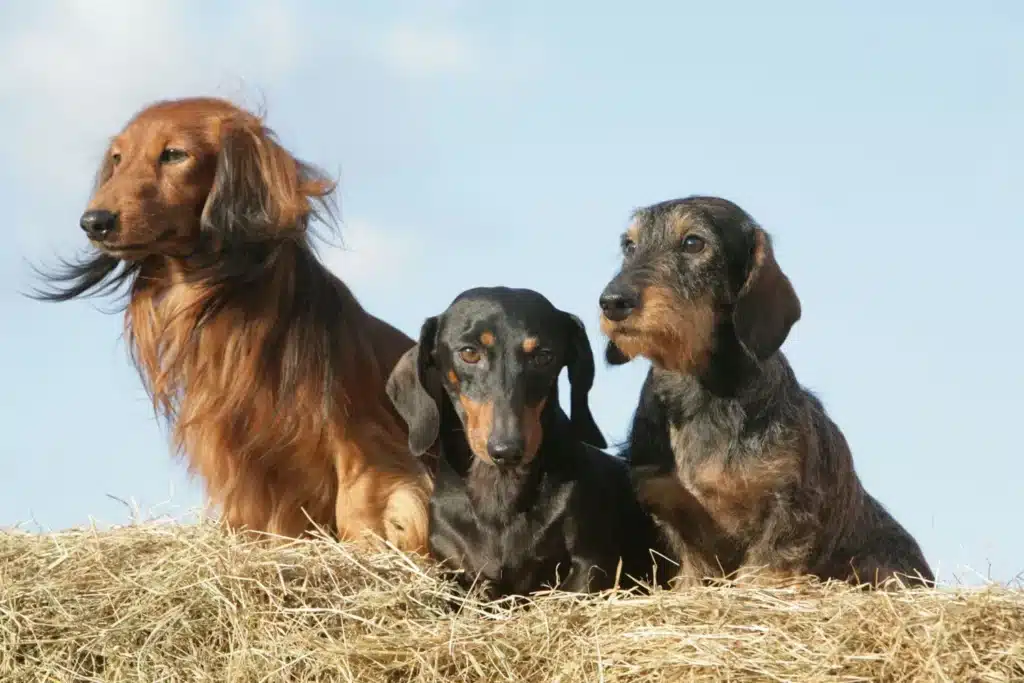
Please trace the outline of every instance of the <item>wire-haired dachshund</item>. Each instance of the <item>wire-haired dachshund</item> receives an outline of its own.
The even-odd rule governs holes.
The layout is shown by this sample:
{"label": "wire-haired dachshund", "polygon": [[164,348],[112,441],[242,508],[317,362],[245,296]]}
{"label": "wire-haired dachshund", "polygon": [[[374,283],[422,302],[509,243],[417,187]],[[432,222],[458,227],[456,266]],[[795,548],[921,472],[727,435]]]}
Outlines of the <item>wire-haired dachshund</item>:
{"label": "wire-haired dachshund", "polygon": [[798,382],[780,347],[801,315],[801,305],[791,283],[774,258],[770,237],[742,208],[722,198],[695,196],[641,208],[622,239],[623,265],[601,295],[602,329],[609,339],[605,359],[616,365],[641,355],[652,362],[631,427],[628,450],[638,495],[666,529],[681,563],[681,576],[692,581],[723,575],[751,578],[759,569],[767,579],[808,575],[878,586],[896,574],[909,584],[932,583],[934,577],[917,542],[860,483],[844,435],[828,416],[821,402]]}
{"label": "wire-haired dachshund", "polygon": [[[387,382],[387,392],[410,428],[409,447],[418,456],[438,441],[441,458],[430,507],[429,544],[432,555],[453,570],[464,570],[459,579],[465,587],[481,578],[490,598],[527,594],[549,586],[584,593],[619,586],[652,585],[668,573],[660,553],[657,528],[635,499],[625,462],[598,449],[607,445],[589,410],[588,394],[594,380],[594,360],[584,326],[576,316],[557,309],[543,295],[527,289],[479,288],[461,293],[444,313],[424,321],[418,344],[400,359]],[[566,366],[571,386],[571,418],[559,405],[558,376]]]}

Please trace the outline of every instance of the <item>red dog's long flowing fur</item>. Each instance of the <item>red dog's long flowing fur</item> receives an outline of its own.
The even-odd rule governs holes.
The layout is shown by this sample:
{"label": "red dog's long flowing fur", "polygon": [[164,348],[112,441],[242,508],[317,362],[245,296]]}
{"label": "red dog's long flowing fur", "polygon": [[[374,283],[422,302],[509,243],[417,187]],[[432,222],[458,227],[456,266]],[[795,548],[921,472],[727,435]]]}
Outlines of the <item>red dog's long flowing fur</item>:
{"label": "red dog's long flowing fur", "polygon": [[174,444],[204,481],[209,497],[221,507],[229,525],[296,537],[310,528],[310,521],[334,530],[341,538],[355,539],[368,529],[409,551],[426,548],[427,505],[432,481],[428,468],[408,452],[406,424],[397,416],[383,389],[389,372],[413,340],[363,309],[346,285],[319,263],[308,240],[311,219],[332,217],[333,182],[286,151],[258,117],[219,99],[194,98],[157,103],[140,111],[113,141],[104,161],[89,208],[117,213],[117,228],[109,235],[92,239],[93,255],[50,277],[64,286],[40,296],[57,301],[129,285],[126,327],[132,355],[159,411],[170,420]]}

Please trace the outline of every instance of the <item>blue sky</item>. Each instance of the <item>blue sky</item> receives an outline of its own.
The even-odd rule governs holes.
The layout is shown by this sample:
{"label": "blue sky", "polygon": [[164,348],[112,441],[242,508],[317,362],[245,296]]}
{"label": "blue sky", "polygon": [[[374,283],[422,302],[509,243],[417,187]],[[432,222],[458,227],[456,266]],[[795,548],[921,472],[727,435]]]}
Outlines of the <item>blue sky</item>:
{"label": "blue sky", "polygon": [[[414,336],[421,321],[471,285],[531,286],[585,320],[598,353],[597,296],[618,265],[618,236],[634,206],[693,193],[718,194],[740,203],[774,235],[777,257],[801,296],[803,315],[784,347],[801,382],[819,394],[850,442],[862,481],[919,539],[942,580],[1011,579],[1023,570],[1024,467],[1017,427],[1022,417],[1020,262],[1024,240],[1017,198],[1024,181],[1024,4],[1010,0],[969,3],[913,0],[902,2],[637,2],[604,12],[585,2],[243,2],[50,0],[0,8],[0,203],[6,211],[6,244],[0,252],[0,402],[0,526],[31,520],[47,529],[128,521],[127,509],[108,495],[134,500],[146,514],[181,514],[201,502],[200,489],[172,458],[121,340],[121,320],[106,300],[43,305],[20,295],[33,284],[28,264],[74,253],[84,242],[77,224],[103,144],[141,104],[173,95],[218,94],[267,108],[269,122],[293,151],[339,174],[347,250],[325,249],[325,258],[372,310]],[[600,368],[591,401],[598,421],[610,439],[623,438],[647,366]]]}

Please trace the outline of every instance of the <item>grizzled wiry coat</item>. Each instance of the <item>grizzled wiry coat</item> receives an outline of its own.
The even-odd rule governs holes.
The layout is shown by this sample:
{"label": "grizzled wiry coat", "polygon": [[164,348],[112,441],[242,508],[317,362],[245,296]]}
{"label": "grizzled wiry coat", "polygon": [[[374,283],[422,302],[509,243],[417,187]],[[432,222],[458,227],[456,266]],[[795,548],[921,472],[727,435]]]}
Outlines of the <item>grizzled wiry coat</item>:
{"label": "grizzled wiry coat", "polygon": [[724,575],[781,578],[805,574],[877,585],[897,573],[906,582],[934,577],[916,541],[864,488],[857,475],[846,439],[818,400],[798,382],[780,347],[801,313],[798,297],[773,257],[769,236],[740,208],[722,198],[691,197],[641,209],[623,239],[624,265],[602,294],[602,328],[609,338],[607,361],[618,365],[639,354],[653,360],[631,428],[628,450],[639,495],[657,517],[676,548],[683,578],[693,580]]}

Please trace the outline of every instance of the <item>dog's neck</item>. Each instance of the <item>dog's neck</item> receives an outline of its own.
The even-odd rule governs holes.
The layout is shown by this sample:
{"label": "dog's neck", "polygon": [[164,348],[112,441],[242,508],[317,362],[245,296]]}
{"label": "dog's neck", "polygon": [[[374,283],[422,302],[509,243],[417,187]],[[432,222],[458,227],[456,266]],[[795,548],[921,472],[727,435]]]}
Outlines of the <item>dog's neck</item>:
{"label": "dog's neck", "polygon": [[[673,393],[672,406],[680,413],[674,417],[685,420],[699,415],[744,416],[744,423],[761,418],[777,406],[787,404],[783,399],[787,392],[802,391],[781,349],[765,360],[754,359],[739,342],[729,323],[719,327],[714,350],[700,372],[688,373],[670,371],[655,366],[654,371],[657,376],[668,380],[666,384]],[[734,423],[736,419],[730,418],[727,422]]]}
{"label": "dog's neck", "polygon": [[[190,417],[194,428],[218,419],[250,415],[253,402],[281,405],[276,420],[286,422],[296,409],[294,403],[301,388],[305,410],[315,411],[326,428],[327,414],[344,407],[336,404],[345,397],[333,384],[339,381],[339,367],[356,377],[376,365],[376,354],[353,320],[363,312],[343,283],[326,270],[307,246],[295,241],[284,241],[245,253],[225,254],[219,262],[213,259],[152,258],[141,263],[133,284],[125,322],[131,353],[160,413],[169,419]],[[289,430],[279,429],[283,440]],[[300,429],[309,435],[308,424]]]}

